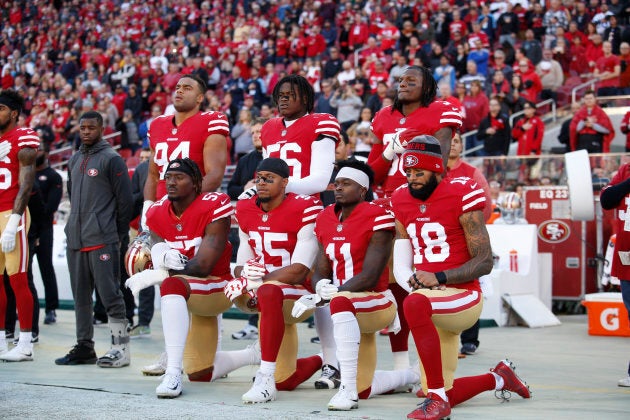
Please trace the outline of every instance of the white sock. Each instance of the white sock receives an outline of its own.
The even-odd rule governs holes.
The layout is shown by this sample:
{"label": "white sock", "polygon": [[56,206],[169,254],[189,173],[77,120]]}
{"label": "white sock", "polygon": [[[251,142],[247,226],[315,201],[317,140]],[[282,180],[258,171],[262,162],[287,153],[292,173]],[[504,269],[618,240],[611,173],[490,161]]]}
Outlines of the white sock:
{"label": "white sock", "polygon": [[32,338],[32,332],[20,332],[19,334],[19,338],[18,345],[19,347],[30,352],[33,348],[33,343],[31,342]]}
{"label": "white sock", "polygon": [[213,373],[211,381],[213,381],[241,367],[254,364],[255,354],[256,352],[253,347],[254,346],[248,347],[242,350],[228,351],[218,351],[215,356]]}
{"label": "white sock", "polygon": [[409,368],[407,369],[390,371],[376,370],[374,373],[371,389],[370,397],[374,395],[378,395],[390,391],[408,384],[419,382],[419,376]]}
{"label": "white sock", "polygon": [[398,352],[392,352],[393,358],[393,370],[402,370],[410,368],[409,355],[409,351],[400,351]]}
{"label": "white sock", "polygon": [[261,361],[260,367],[259,371],[264,375],[267,376],[273,376],[275,373],[276,366],[276,362]]}
{"label": "white sock", "polygon": [[360,340],[361,335],[357,319],[351,312],[340,312],[332,315],[334,338],[337,345],[337,358],[339,362],[341,377],[341,383],[349,390],[356,392],[356,386],[358,363],[358,356]]}
{"label": "white sock", "polygon": [[495,390],[502,390],[504,387],[505,386],[503,378],[501,376],[494,372],[489,372],[492,373],[495,378],[496,383],[495,388]]}
{"label": "white sock", "polygon": [[166,295],[161,298],[161,310],[165,347],[168,358],[166,374],[177,375],[181,374],[183,363],[183,354],[189,327],[189,315],[186,301],[184,297],[180,295]]}
{"label": "white sock", "polygon": [[441,388],[437,389],[428,389],[428,393],[433,393],[439,396],[446,402],[448,402],[448,398],[447,396],[444,388]]}
{"label": "white sock", "polygon": [[333,324],[329,307],[328,305],[324,307],[316,308],[314,312],[315,328],[320,340],[323,357],[323,364],[327,364],[336,368],[338,366],[338,362],[336,354],[336,348],[335,339],[333,333]]}
{"label": "white sock", "polygon": [[217,315],[217,329],[218,333],[217,344],[217,352],[221,351],[222,347],[222,337],[223,333],[222,318],[222,314]]}

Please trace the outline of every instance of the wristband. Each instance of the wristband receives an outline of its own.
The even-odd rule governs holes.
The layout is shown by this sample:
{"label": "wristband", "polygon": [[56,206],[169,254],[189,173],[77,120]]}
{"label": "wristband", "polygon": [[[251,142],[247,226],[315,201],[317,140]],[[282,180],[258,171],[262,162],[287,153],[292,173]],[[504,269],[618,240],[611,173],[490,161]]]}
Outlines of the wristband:
{"label": "wristband", "polygon": [[437,272],[434,274],[437,280],[440,285],[445,285],[447,282],[447,278],[446,274],[442,271],[438,272]]}

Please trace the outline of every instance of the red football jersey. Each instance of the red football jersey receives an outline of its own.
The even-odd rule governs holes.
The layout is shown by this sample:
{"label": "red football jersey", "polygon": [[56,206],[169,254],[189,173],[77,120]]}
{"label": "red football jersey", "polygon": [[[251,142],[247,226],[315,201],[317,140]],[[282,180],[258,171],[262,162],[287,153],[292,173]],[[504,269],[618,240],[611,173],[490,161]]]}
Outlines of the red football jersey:
{"label": "red football jersey", "polygon": [[[195,256],[204,236],[206,228],[209,224],[223,218],[230,218],[234,212],[229,196],[223,193],[212,192],[199,195],[184,212],[181,217],[177,217],[172,210],[172,205],[166,195],[152,205],[147,212],[147,225],[151,231],[162,238],[171,248],[176,249],[191,259]],[[232,245],[228,242],[224,252],[211,271],[210,275],[220,277],[230,274],[230,260],[232,252]]]}
{"label": "red football jersey", "polygon": [[[459,108],[445,101],[435,101],[427,107],[421,107],[416,110],[406,117],[401,113],[390,106],[384,108],[377,112],[373,119],[371,128],[373,132],[384,143],[373,146],[367,162],[377,171],[376,167],[371,163],[377,159],[381,159],[382,152],[389,144],[395,134],[408,128],[418,130],[423,134],[433,135],[442,128],[451,127],[455,133],[462,125],[462,117]],[[395,155],[387,174],[375,174],[378,179],[387,176],[383,184],[384,193],[390,196],[395,189],[407,182],[401,159]]]}
{"label": "red football jersey", "polygon": [[20,164],[18,158],[19,151],[26,148],[38,149],[40,144],[40,140],[37,134],[31,128],[15,128],[0,137],[0,142],[7,141],[11,144],[11,148],[7,156],[0,161],[0,211],[12,210],[19,190],[19,178]]}
{"label": "red football jersey", "polygon": [[306,115],[293,121],[287,128],[282,117],[271,119],[264,124],[261,131],[261,137],[263,149],[263,156],[268,157],[281,158],[287,163],[290,169],[290,176],[295,179],[301,179],[310,175],[311,155],[311,145],[320,136],[325,136],[334,140],[336,146],[341,138],[339,121],[331,114],[315,113]]}
{"label": "red football jersey", "polygon": [[218,134],[229,137],[229,124],[227,118],[223,113],[213,111],[209,112],[200,112],[187,119],[179,126],[174,126],[174,115],[163,115],[158,117],[151,123],[148,135],[151,147],[155,152],[154,161],[159,170],[159,180],[155,197],[160,198],[166,193],[164,175],[169,162],[178,158],[190,158],[198,165],[204,177],[205,171],[203,156],[203,150],[205,142],[210,135]]}
{"label": "red football jersey", "polygon": [[[614,231],[616,234],[615,252],[612,261],[611,274],[619,279],[626,280],[630,279],[630,265],[622,265],[618,251],[625,251],[630,250],[630,194],[624,197],[624,198],[615,209]],[[616,185],[626,180],[630,177],[630,164],[626,164],[621,166],[609,184],[605,189],[611,186]]]}
{"label": "red football jersey", "polygon": [[296,245],[298,232],[305,226],[315,223],[316,216],[322,211],[323,207],[320,201],[310,196],[300,195],[289,193],[278,207],[268,212],[263,211],[256,203],[257,197],[238,201],[236,207],[236,216],[241,230],[247,234],[249,238],[248,242],[257,257],[261,257],[261,261],[270,272],[291,264],[291,258]]}
{"label": "red football jersey", "polygon": [[[334,285],[340,285],[362,271],[364,259],[373,233],[381,230],[390,231],[393,236],[395,229],[395,221],[391,212],[378,205],[367,202],[363,202],[357,205],[349,217],[340,223],[339,214],[335,212],[335,205],[328,206],[317,218],[315,232],[318,240],[322,245],[333,269],[333,281]],[[373,291],[379,292],[387,289],[389,281],[389,271],[386,265]]]}
{"label": "red football jersey", "polygon": [[[394,192],[391,198],[392,207],[397,221],[403,224],[411,241],[414,252],[414,265],[415,269],[434,273],[461,266],[471,258],[469,254],[464,232],[459,220],[460,216],[464,213],[477,210],[482,211],[486,203],[484,191],[480,186],[468,177],[448,177],[441,182],[426,202],[410,196],[407,185],[402,186]],[[479,290],[479,285],[477,279],[469,282],[458,284],[456,287]]]}

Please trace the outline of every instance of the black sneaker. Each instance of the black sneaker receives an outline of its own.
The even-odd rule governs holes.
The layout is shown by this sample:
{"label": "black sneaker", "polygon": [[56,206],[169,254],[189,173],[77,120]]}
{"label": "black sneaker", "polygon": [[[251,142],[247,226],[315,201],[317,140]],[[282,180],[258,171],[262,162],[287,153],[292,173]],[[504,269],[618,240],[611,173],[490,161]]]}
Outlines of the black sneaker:
{"label": "black sneaker", "polygon": [[336,368],[326,363],[322,368],[322,372],[321,376],[315,383],[315,389],[332,389],[339,388],[340,384],[340,371]]}
{"label": "black sneaker", "polygon": [[68,365],[91,364],[95,364],[97,360],[97,357],[94,349],[81,344],[76,344],[66,355],[62,357],[55,360],[55,364],[60,365]]}
{"label": "black sneaker", "polygon": [[476,353],[477,347],[475,344],[471,343],[464,343],[460,349],[460,353],[466,355],[472,355]]}
{"label": "black sneaker", "polygon": [[56,323],[56,312],[53,310],[49,311],[47,311],[46,314],[44,321],[44,324],[48,325]]}

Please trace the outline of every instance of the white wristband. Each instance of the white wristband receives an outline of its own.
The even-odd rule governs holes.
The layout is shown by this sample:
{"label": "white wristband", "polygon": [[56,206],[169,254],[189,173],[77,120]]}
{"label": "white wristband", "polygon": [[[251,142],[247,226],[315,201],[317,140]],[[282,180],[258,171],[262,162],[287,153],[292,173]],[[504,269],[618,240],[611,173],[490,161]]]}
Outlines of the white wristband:
{"label": "white wristband", "polygon": [[22,217],[22,215],[14,213],[12,213],[9,217],[9,219],[6,225],[5,229],[13,230],[17,231],[19,223]]}

